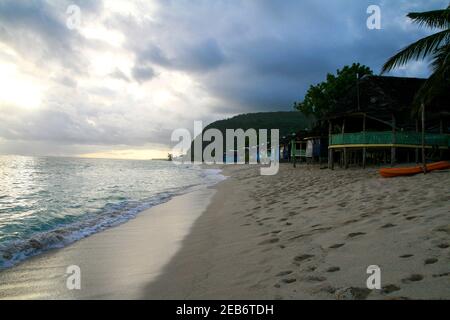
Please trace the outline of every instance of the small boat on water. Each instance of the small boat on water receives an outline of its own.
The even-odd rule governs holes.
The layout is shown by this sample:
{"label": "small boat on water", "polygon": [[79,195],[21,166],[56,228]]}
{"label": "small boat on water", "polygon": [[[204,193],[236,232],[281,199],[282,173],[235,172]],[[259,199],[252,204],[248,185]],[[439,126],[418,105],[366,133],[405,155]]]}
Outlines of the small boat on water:
{"label": "small boat on water", "polygon": [[[406,176],[414,175],[416,174],[423,173],[423,167],[421,166],[416,166],[414,167],[392,168],[384,168],[380,169],[380,175],[387,178],[389,177]],[[428,172],[434,171],[437,170],[441,170],[450,169],[450,162],[446,161],[442,161],[438,162],[429,164],[426,165],[427,171]]]}

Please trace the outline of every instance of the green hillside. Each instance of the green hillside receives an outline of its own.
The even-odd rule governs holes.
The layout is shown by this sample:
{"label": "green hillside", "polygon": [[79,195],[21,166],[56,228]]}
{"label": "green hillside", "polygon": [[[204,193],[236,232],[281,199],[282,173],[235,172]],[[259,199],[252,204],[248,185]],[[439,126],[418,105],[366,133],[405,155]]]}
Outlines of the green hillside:
{"label": "green hillside", "polygon": [[[204,128],[203,132],[209,129],[217,129],[222,132],[224,139],[224,149],[226,149],[226,143],[225,139],[226,135],[226,129],[244,129],[242,130],[254,129],[258,132],[259,129],[265,129],[269,130],[268,137],[270,140],[270,129],[279,129],[279,136],[281,140],[283,136],[287,136],[300,130],[311,129],[314,123],[314,118],[304,116],[300,111],[293,111],[291,112],[269,112],[253,113],[238,115],[228,119],[216,121]],[[204,149],[209,143],[204,141],[202,145]],[[191,145],[191,149],[193,149],[194,140]]]}
{"label": "green hillside", "polygon": [[218,129],[225,135],[225,129],[241,129],[246,130],[252,128],[257,130],[260,129],[280,129],[280,137],[302,130],[306,128],[311,129],[313,122],[313,118],[304,116],[303,114],[297,111],[293,111],[291,112],[271,112],[251,113],[239,115],[231,118],[214,122],[207,126],[205,130],[212,128]]}

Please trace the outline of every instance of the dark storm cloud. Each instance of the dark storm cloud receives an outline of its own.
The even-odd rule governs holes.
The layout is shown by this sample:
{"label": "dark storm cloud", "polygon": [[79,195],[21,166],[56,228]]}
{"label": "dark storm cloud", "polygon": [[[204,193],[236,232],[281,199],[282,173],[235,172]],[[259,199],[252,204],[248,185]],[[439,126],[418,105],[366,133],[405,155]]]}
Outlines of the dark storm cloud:
{"label": "dark storm cloud", "polygon": [[[137,52],[138,61],[148,62],[168,68],[192,73],[212,94],[228,102],[228,106],[212,109],[215,113],[227,110],[231,113],[280,109],[291,109],[294,101],[301,99],[309,86],[325,79],[326,74],[353,62],[366,64],[378,73],[385,60],[407,44],[425,35],[429,32],[416,26],[409,26],[405,16],[409,11],[441,8],[447,5],[447,1],[410,1],[400,0],[396,2],[364,0],[328,1],[301,1],[293,0],[277,1],[265,0],[229,2],[219,1],[189,1],[166,1],[162,1],[157,20],[152,26],[156,33],[166,34],[170,41],[165,41],[164,36],[153,38]],[[368,5],[380,5],[382,16],[382,30],[369,30],[366,25]],[[428,73],[424,67],[414,72],[397,71],[393,74],[425,77]]]}
{"label": "dark storm cloud", "polygon": [[66,24],[68,16],[66,11],[69,5],[76,5],[81,8],[82,20],[95,19],[103,8],[102,1],[98,0],[64,0],[50,3],[44,0],[2,0],[0,4],[0,40],[10,45],[27,60],[41,66],[50,66],[53,62],[68,72],[75,72],[80,75],[89,73],[89,62],[82,51],[87,48],[101,48],[105,45],[100,41],[88,41],[75,30],[70,30]]}
{"label": "dark storm cloud", "polygon": [[190,44],[186,47],[178,48],[175,57],[170,58],[158,46],[151,44],[141,52],[138,55],[138,63],[144,63],[149,62],[168,68],[181,70],[202,72],[214,69],[218,67],[224,62],[225,58],[216,40],[209,38],[198,43]]}

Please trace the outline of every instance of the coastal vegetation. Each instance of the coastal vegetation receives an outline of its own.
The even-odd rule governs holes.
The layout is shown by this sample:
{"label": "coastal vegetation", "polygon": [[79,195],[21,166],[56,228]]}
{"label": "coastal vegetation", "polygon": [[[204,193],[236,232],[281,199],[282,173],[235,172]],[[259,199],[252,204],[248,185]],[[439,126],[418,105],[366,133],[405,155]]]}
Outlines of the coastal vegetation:
{"label": "coastal vegetation", "polygon": [[225,137],[226,129],[240,129],[247,130],[252,128],[256,130],[263,129],[280,129],[280,137],[288,135],[296,132],[300,129],[311,129],[315,119],[313,115],[306,115],[300,112],[293,111],[289,112],[279,111],[281,112],[270,112],[250,113],[238,115],[228,119],[216,121],[205,127],[204,131],[214,128],[220,130]]}
{"label": "coastal vegetation", "polygon": [[422,27],[426,27],[432,29],[438,29],[439,31],[416,41],[400,51],[388,60],[384,65],[382,69],[383,73],[405,65],[414,60],[422,60],[429,59],[432,74],[417,93],[415,100],[416,109],[422,104],[431,104],[436,97],[448,91],[450,83],[450,5],[445,9],[422,12],[412,12],[407,15],[412,21]]}
{"label": "coastal vegetation", "polygon": [[356,85],[358,80],[367,75],[372,75],[373,71],[368,66],[362,65],[359,63],[354,63],[350,66],[345,66],[334,74],[329,73],[326,77],[326,80],[316,85],[311,85],[306,94],[303,101],[294,103],[294,108],[307,115],[313,115],[315,118],[320,119],[327,116],[331,113],[335,111],[343,95]]}

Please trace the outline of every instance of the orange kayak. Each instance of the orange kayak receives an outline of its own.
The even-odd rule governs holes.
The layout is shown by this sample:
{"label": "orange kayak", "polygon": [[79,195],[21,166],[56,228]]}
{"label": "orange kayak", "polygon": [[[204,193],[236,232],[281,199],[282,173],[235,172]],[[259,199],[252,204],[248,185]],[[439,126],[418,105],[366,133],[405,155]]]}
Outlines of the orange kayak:
{"label": "orange kayak", "polygon": [[[406,176],[413,175],[421,173],[423,173],[423,170],[422,166],[417,166],[415,167],[393,168],[384,168],[380,169],[380,175],[384,177],[389,177]],[[438,170],[441,170],[450,169],[450,162],[446,161],[442,161],[440,162],[432,163],[426,165],[427,169],[427,172]]]}

